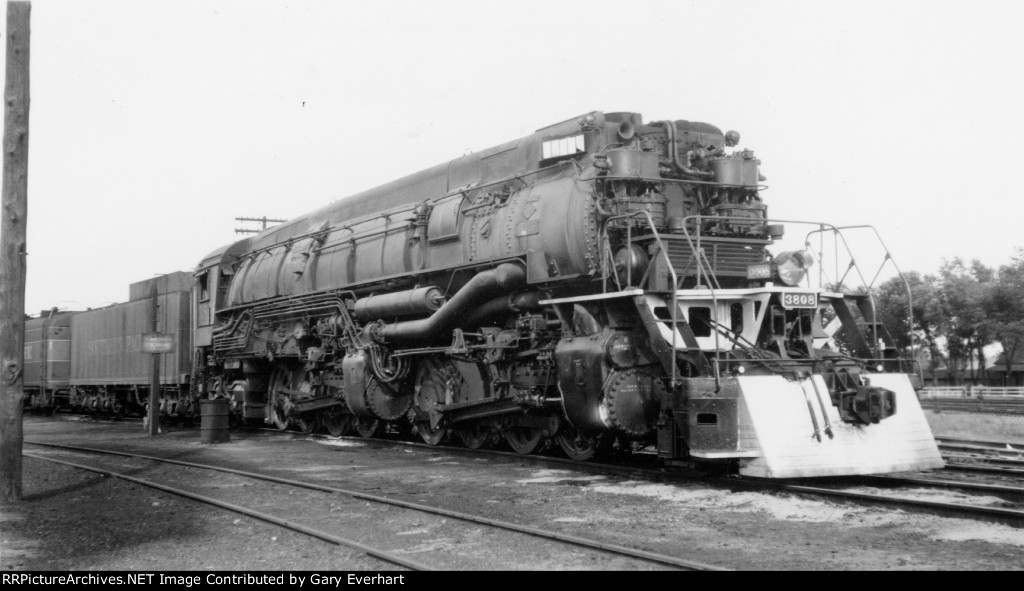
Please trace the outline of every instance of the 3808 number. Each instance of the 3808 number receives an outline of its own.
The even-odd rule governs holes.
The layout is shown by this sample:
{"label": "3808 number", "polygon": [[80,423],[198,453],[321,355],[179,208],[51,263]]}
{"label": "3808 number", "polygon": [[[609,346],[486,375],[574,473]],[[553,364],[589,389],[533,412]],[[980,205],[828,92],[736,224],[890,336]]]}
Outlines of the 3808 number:
{"label": "3808 number", "polygon": [[817,294],[795,293],[782,293],[782,303],[785,308],[813,308],[817,306]]}

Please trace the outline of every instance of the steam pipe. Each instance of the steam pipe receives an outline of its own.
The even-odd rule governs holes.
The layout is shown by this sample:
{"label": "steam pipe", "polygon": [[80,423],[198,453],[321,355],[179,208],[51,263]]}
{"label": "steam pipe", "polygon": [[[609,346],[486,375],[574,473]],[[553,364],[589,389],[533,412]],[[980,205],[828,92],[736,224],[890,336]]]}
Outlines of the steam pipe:
{"label": "steam pipe", "polygon": [[679,158],[678,147],[676,139],[676,127],[674,122],[669,120],[655,122],[654,124],[664,126],[667,134],[671,159],[676,168],[686,174],[699,177],[710,178],[714,176],[714,172],[696,170],[689,166],[683,166]]}
{"label": "steam pipe", "polygon": [[459,323],[462,327],[473,327],[487,322],[500,314],[505,314],[526,311],[534,311],[541,308],[539,302],[549,297],[547,293],[537,292],[528,292],[512,295],[502,295],[478,306]]}
{"label": "steam pipe", "polygon": [[380,343],[403,343],[428,341],[446,337],[451,330],[458,325],[461,318],[478,306],[502,294],[517,289],[526,283],[526,270],[520,263],[504,263],[495,268],[479,273],[467,282],[455,295],[428,318],[385,324],[371,325],[371,336]]}

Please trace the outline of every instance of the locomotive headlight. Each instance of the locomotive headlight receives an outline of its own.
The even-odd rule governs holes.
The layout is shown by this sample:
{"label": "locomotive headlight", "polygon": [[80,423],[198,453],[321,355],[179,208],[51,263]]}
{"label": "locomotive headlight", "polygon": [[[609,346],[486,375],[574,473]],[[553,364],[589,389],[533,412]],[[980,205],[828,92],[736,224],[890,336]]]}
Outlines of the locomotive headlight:
{"label": "locomotive headlight", "polygon": [[800,251],[790,251],[784,252],[777,256],[774,261],[780,281],[789,286],[795,286],[801,283],[806,275],[808,268],[813,265],[814,261],[813,256],[809,251],[802,250]]}

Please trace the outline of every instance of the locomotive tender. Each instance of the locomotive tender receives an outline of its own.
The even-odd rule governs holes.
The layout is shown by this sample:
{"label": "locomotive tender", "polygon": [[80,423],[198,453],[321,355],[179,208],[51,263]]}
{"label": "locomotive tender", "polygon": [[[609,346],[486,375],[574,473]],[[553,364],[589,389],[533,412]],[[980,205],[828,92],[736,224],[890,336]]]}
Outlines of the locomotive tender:
{"label": "locomotive tender", "polygon": [[[174,344],[172,352],[159,356],[160,414],[170,418],[193,418],[198,415],[198,403],[191,391],[192,356],[191,341],[191,295],[193,279],[190,273],[176,272],[129,285],[129,301],[84,311],[59,311],[55,308],[26,321],[24,356],[24,385],[27,408],[52,411],[67,409],[81,412],[120,415],[145,413],[152,380],[152,356],[143,352],[142,342],[145,334],[154,332],[153,321],[155,317],[157,332],[170,336]],[[154,288],[157,295],[155,299],[150,296]]]}
{"label": "locomotive tender", "polygon": [[[502,145],[456,159],[339,201],[211,252],[196,269],[193,296],[194,390],[203,397],[228,397],[234,414],[248,421],[373,436],[388,424],[405,425],[430,445],[452,436],[475,448],[502,438],[518,453],[533,453],[554,440],[570,458],[583,460],[613,446],[626,450],[653,446],[666,464],[728,466],[745,475],[778,478],[941,468],[942,461],[915,394],[912,363],[898,358],[874,316],[871,298],[812,286],[808,272],[816,257],[806,249],[771,255],[785,228],[767,217],[756,156],[737,146],[740,135],[704,123],[642,120],[640,114],[591,112]],[[841,229],[815,223],[810,233],[842,235]]]}

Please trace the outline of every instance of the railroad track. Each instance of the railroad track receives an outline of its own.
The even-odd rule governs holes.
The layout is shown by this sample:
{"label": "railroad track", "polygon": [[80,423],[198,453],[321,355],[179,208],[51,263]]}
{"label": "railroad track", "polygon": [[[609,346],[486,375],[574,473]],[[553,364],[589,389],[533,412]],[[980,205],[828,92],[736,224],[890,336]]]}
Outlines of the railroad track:
{"label": "railroad track", "polygon": [[[813,483],[828,482],[820,486],[805,482],[782,482],[732,478],[711,478],[706,475],[666,470],[658,465],[653,454],[631,454],[629,463],[579,462],[549,455],[521,455],[511,451],[443,445],[436,446],[394,438],[331,437],[327,435],[265,428],[255,432],[271,435],[345,441],[427,450],[471,457],[503,457],[540,464],[561,466],[594,474],[639,477],[647,479],[692,482],[699,479],[707,485],[752,490],[773,490],[797,494],[848,500],[864,504],[873,504],[945,515],[956,515],[999,522],[1018,527],[1024,527],[1024,510],[1019,505],[1023,493],[1021,487],[947,481],[937,478],[890,476],[851,477],[832,479],[816,479]],[[970,504],[969,498],[953,503],[922,498],[904,498],[897,494],[900,486],[907,487],[953,490],[1003,498],[1008,506],[998,507]],[[948,463],[946,470],[960,472],[978,472],[1016,479],[1024,474],[1011,468],[976,465],[976,461],[971,464]],[[882,492],[864,490],[865,486],[886,489]],[[979,443],[960,440],[958,444]],[[651,462],[643,463],[646,456]]]}
{"label": "railroad track", "polygon": [[[503,457],[538,463],[564,466],[594,474],[607,475],[611,474],[681,482],[691,482],[698,480],[708,485],[755,491],[769,490],[836,499],[949,516],[959,516],[1002,523],[1016,527],[1024,527],[1024,489],[1012,486],[984,485],[966,482],[953,482],[934,479],[903,477],[845,477],[829,479],[815,479],[813,484],[801,482],[782,482],[732,477],[719,477],[668,470],[658,466],[652,453],[651,461],[649,466],[639,466],[634,453],[628,465],[624,464],[574,461],[569,459],[544,455],[521,455],[514,452],[491,449],[471,449],[459,446],[436,446],[396,439],[367,439],[359,437],[331,437],[324,435],[265,429],[271,433],[280,433],[295,436],[357,441],[454,453],[471,457]],[[981,493],[981,503],[989,500],[992,495],[999,495],[1008,506],[995,507],[982,504],[972,504],[969,496],[954,503],[919,497],[898,496],[898,486],[951,490],[956,489],[966,493]],[[882,493],[864,489],[864,484],[886,488]],[[1009,473],[1005,469],[1000,474]]]}
{"label": "railroad track", "polygon": [[1018,453],[1024,453],[1024,442],[990,441],[992,440],[977,440],[965,438],[948,436],[935,436],[936,441],[941,444],[969,446],[973,448],[997,450],[1001,451],[1005,450],[1014,451]]}
{"label": "railroad track", "polygon": [[1024,460],[995,457],[966,453],[943,453],[943,458],[949,463],[968,466],[978,466],[990,468],[995,468],[1001,471],[1011,473],[1024,473]]}
{"label": "railroad track", "polygon": [[1024,467],[1024,443],[1016,443],[985,441],[980,441],[958,438],[935,437],[940,450],[947,452],[951,455],[972,457],[981,459],[1007,461],[1010,467]]}
{"label": "railroad track", "polygon": [[952,471],[971,472],[996,475],[1011,478],[1024,479],[1024,443],[987,441],[950,437],[935,437],[947,463],[946,469]]}
{"label": "railroad track", "polygon": [[[617,568],[670,568],[688,570],[729,570],[717,566],[569,534],[491,518],[318,483],[274,476],[269,474],[245,471],[212,464],[203,464],[129,452],[29,441],[24,443],[90,458],[85,464],[32,453],[25,453],[26,457],[53,462],[108,475],[215,506],[258,519],[331,543],[349,547],[389,563],[413,570],[433,570],[436,566],[412,560],[397,551],[382,549],[340,536],[330,531],[309,526],[292,519],[259,511],[191,490],[149,479],[142,479],[96,463],[96,456],[111,456],[162,465],[226,473],[239,478],[264,482],[271,485],[335,495],[343,495],[355,500],[386,505],[467,524],[483,525],[499,531],[512,532],[544,540],[548,544],[567,545],[600,555],[603,562]],[[453,568],[495,568],[492,564],[467,566],[463,564]],[[178,470],[172,480],[182,479],[183,472]],[[608,556],[616,556],[619,562],[610,562]],[[394,540],[397,536],[384,536],[386,540]]]}

